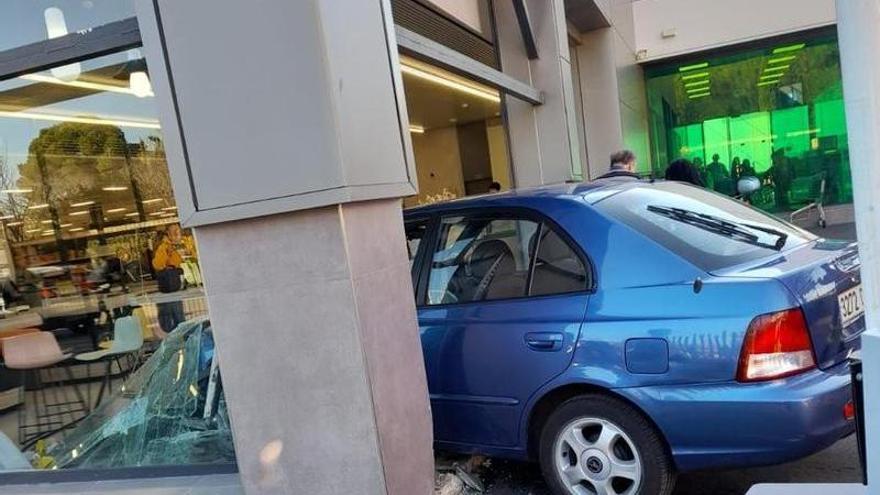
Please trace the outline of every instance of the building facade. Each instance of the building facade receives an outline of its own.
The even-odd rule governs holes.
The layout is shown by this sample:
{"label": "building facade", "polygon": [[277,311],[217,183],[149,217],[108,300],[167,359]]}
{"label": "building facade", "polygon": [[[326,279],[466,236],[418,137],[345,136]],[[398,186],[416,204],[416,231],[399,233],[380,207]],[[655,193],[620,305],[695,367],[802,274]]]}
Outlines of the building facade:
{"label": "building facade", "polygon": [[[363,493],[416,494],[430,485],[430,416],[405,259],[400,208],[500,189],[589,180],[606,173],[610,154],[625,147],[637,154],[639,173],[662,177],[668,162],[682,157],[699,164],[708,187],[735,195],[738,177],[754,175],[763,185],[753,204],[783,215],[817,201],[844,207],[853,199],[833,0],[381,0],[376,2],[267,2],[260,13],[201,2],[175,5],[161,0],[10,0],[0,7],[0,275],[4,279],[0,339],[36,327],[51,334],[59,352],[51,366],[31,361],[0,369],[0,485],[230,473],[251,493],[341,493],[346,485],[325,482],[341,470],[364,487]],[[118,342],[127,325],[136,321],[140,344],[123,352],[106,341]],[[400,251],[389,253],[375,238],[399,240]],[[61,377],[53,367],[74,354]],[[65,398],[48,406],[46,389]]]}

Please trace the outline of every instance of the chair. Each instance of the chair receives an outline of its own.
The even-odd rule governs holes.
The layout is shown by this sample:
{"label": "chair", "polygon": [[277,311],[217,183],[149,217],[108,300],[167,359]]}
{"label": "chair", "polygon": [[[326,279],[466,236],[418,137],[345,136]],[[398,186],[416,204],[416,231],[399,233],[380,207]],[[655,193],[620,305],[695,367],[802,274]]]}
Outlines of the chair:
{"label": "chair", "polygon": [[127,316],[116,319],[114,323],[114,332],[113,339],[108,348],[75,355],[75,360],[87,363],[101,361],[106,362],[106,370],[97,399],[96,406],[101,403],[106,389],[112,385],[112,364],[115,360],[120,373],[124,372],[120,359],[138,353],[144,342],[144,335],[139,321],[134,316]]}
{"label": "chair", "polygon": [[[23,384],[26,393],[25,406],[19,409],[18,423],[19,433],[19,442],[23,448],[39,439],[64,429],[77,422],[89,412],[89,408],[73,378],[70,368],[62,364],[72,356],[62,351],[53,333],[40,331],[23,334],[3,340],[3,355],[6,368],[23,371]],[[75,400],[68,400],[68,389],[65,380],[52,379],[52,369],[63,369],[75,395]],[[29,402],[27,398],[28,387],[32,393],[35,422],[29,424]],[[51,403],[46,390],[53,387]],[[44,385],[43,372],[47,373],[49,378]]]}

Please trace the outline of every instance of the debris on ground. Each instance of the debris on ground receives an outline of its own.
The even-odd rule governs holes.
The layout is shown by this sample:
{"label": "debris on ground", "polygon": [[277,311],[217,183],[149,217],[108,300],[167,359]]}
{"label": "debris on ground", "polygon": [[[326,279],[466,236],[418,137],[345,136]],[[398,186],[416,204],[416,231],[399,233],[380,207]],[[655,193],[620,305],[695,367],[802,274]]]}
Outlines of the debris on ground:
{"label": "debris on ground", "polygon": [[486,487],[481,479],[481,473],[491,465],[489,459],[483,456],[465,456],[451,457],[447,455],[438,455],[435,461],[436,476],[435,481],[435,495],[468,495],[484,493]]}

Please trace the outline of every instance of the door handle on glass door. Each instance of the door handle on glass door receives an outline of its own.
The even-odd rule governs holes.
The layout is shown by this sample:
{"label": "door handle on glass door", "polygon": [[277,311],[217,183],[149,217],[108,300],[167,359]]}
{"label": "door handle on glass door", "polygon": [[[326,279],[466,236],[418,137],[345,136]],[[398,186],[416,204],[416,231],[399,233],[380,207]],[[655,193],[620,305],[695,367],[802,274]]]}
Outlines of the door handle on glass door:
{"label": "door handle on glass door", "polygon": [[547,352],[557,351],[561,350],[564,338],[563,334],[550,332],[534,332],[526,334],[525,338],[525,342],[528,347],[533,350]]}

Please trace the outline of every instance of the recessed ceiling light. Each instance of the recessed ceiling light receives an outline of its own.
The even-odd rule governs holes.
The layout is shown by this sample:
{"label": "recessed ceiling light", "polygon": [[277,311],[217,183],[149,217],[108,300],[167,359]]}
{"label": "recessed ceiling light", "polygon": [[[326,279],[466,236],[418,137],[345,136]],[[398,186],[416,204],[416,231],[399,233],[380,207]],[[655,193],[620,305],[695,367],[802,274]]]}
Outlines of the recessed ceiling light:
{"label": "recessed ceiling light", "polygon": [[47,204],[39,204],[35,205],[32,205],[27,208],[33,210],[47,208],[50,206]]}
{"label": "recessed ceiling light", "polygon": [[115,208],[107,210],[106,209],[106,213],[109,214],[117,213],[122,212],[127,210],[127,208]]}
{"label": "recessed ceiling light", "polygon": [[165,200],[162,198],[152,198],[154,199],[144,200],[140,202],[143,204],[150,204],[163,201]]}
{"label": "recessed ceiling light", "polygon": [[125,186],[107,186],[102,188],[103,191],[112,192],[126,191],[128,188]]}
{"label": "recessed ceiling light", "polygon": [[69,229],[69,232],[76,232],[84,230],[84,228],[82,227],[77,227]]}
{"label": "recessed ceiling light", "polygon": [[13,219],[14,217],[14,215],[6,215],[4,216],[0,216],[0,220],[6,220]]}
{"label": "recessed ceiling light", "polygon": [[449,121],[451,123],[455,123],[459,120],[456,118],[450,118]]}
{"label": "recessed ceiling light", "polygon": [[89,214],[89,211],[87,210],[83,210],[79,211],[75,211],[70,213],[70,216],[80,216]]}
{"label": "recessed ceiling light", "polygon": [[70,206],[73,207],[80,207],[89,206],[95,203],[94,201],[83,201],[85,202],[80,202],[71,204]]}
{"label": "recessed ceiling light", "polygon": [[23,222],[19,221],[15,222],[10,222],[5,225],[9,226],[18,226],[23,225]]}
{"label": "recessed ceiling light", "polygon": [[45,220],[42,220],[41,223],[46,224],[52,224],[53,222],[53,220],[49,219]]}
{"label": "recessed ceiling light", "polygon": [[135,217],[141,215],[137,212],[131,212],[133,213],[128,213],[123,216],[127,217]]}
{"label": "recessed ceiling light", "polygon": [[461,107],[465,109],[468,108],[469,108],[470,105],[467,103],[463,103],[462,102]]}
{"label": "recessed ceiling light", "polygon": [[33,189],[27,188],[14,188],[12,189],[7,189],[0,191],[1,192],[9,194],[25,194],[33,192]]}
{"label": "recessed ceiling light", "polygon": [[425,131],[424,127],[417,125],[410,125],[408,130],[412,133],[417,134],[423,134]]}

